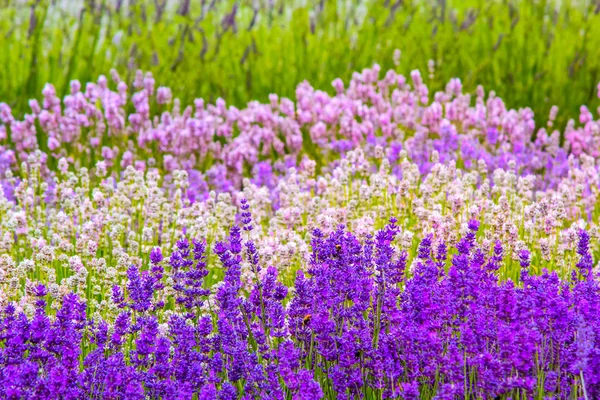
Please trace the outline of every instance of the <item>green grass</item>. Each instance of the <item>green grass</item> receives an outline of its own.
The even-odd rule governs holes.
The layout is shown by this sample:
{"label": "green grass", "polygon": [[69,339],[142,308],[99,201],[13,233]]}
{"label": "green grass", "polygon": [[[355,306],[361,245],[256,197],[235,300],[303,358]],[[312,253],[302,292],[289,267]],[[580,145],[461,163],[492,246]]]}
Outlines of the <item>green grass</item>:
{"label": "green grass", "polygon": [[[27,112],[27,99],[38,97],[45,82],[53,82],[61,95],[67,93],[69,80],[91,81],[115,67],[130,83],[137,68],[154,72],[158,84],[172,87],[175,95],[187,104],[199,96],[212,101],[222,96],[228,103],[241,106],[253,99],[266,101],[269,92],[293,98],[296,85],[306,78],[315,88],[332,91],[330,82],[338,76],[347,81],[354,71],[379,63],[384,71],[395,67],[392,56],[394,49],[402,49],[402,58],[396,69],[405,74],[416,68],[421,70],[432,91],[442,89],[451,77],[461,77],[466,90],[472,91],[479,83],[501,96],[509,107],[531,107],[542,121],[554,103],[560,107],[558,122],[564,124],[567,118],[575,116],[581,104],[596,105],[595,87],[600,78],[600,3],[580,2],[525,1],[441,0],[434,1],[408,0],[395,8],[396,0],[368,0],[324,1],[322,10],[319,1],[276,0],[273,7],[261,5],[255,19],[251,1],[216,0],[212,9],[208,0],[203,12],[200,1],[192,2],[188,13],[180,12],[180,2],[167,2],[171,8],[160,13],[155,1],[141,1],[128,8],[128,0],[117,10],[117,0],[89,2],[76,6],[71,2],[68,10],[47,0],[37,0],[24,5],[8,0],[0,1],[0,100],[9,103],[18,113]],[[224,17],[231,12],[234,3],[238,3],[234,29],[223,24]],[[428,81],[427,63],[431,58],[436,64],[435,77]]]}

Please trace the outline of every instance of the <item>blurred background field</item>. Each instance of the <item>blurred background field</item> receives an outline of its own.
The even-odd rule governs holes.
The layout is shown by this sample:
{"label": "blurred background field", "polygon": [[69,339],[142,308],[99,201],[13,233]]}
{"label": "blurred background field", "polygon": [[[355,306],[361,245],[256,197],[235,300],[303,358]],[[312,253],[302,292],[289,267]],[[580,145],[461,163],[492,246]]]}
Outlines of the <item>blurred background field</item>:
{"label": "blurred background field", "polygon": [[221,96],[229,104],[241,106],[254,99],[264,101],[271,92],[294,99],[295,86],[306,78],[315,88],[334,92],[330,84],[337,76],[347,81],[353,72],[377,63],[385,70],[391,68],[405,74],[418,67],[431,90],[441,90],[451,77],[461,77],[466,90],[471,91],[479,84],[501,96],[509,107],[531,107],[540,121],[545,120],[552,104],[560,107],[557,123],[564,124],[569,116],[577,115],[580,104],[596,105],[595,88],[600,78],[600,1],[494,1],[472,0],[451,1],[371,0],[327,1],[268,0],[242,1],[200,0],[22,1],[0,0],[0,97],[18,113],[28,112],[27,99],[38,97],[45,83],[53,82],[60,97],[68,92],[70,80],[91,81],[115,68],[130,83],[137,69],[153,72],[158,84],[172,87],[175,96],[187,104],[200,96],[212,102]]}

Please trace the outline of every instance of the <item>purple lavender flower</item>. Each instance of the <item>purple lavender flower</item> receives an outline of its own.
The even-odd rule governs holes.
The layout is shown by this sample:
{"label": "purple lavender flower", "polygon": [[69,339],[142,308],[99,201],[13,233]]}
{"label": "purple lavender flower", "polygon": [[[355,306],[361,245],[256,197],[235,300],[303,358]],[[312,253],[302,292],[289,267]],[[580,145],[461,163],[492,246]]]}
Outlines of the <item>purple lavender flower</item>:
{"label": "purple lavender flower", "polygon": [[193,247],[191,253],[189,242],[185,239],[180,239],[176,245],[177,249],[171,255],[169,262],[173,271],[173,279],[175,283],[173,287],[179,294],[176,298],[176,302],[184,306],[189,312],[205,303],[203,298],[210,294],[210,290],[203,287],[204,283],[204,279],[208,273],[205,260],[205,252],[206,244],[195,239],[191,241]]}

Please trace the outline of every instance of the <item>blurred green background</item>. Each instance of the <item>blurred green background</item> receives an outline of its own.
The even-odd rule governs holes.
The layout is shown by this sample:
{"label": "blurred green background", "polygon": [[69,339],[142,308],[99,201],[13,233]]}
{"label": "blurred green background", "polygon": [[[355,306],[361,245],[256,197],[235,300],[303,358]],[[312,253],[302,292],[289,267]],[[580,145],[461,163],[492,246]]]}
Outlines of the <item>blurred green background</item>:
{"label": "blurred green background", "polygon": [[[332,92],[331,81],[337,77],[347,81],[353,72],[379,63],[384,71],[392,67],[406,75],[413,69],[420,69],[431,90],[441,90],[451,77],[460,77],[466,90],[471,91],[479,84],[501,96],[509,107],[532,107],[539,121],[546,120],[551,105],[559,105],[558,123],[563,125],[568,117],[575,117],[581,104],[597,105],[596,85],[600,78],[600,1],[493,1],[473,0],[451,1],[369,0],[325,1],[269,0],[239,1],[199,0],[23,1],[0,0],[0,100],[9,103],[17,113],[28,112],[27,99],[38,97],[45,82],[54,83],[60,96],[66,94],[70,80],[91,81],[115,68],[126,81],[132,81],[136,69],[153,71],[158,85],[171,86],[175,95],[187,104],[199,96],[213,102],[218,96],[237,107],[255,99],[266,101],[269,92],[292,98],[297,84],[306,79],[316,88]],[[428,60],[435,61],[435,73],[431,79],[428,75]],[[401,49],[400,62],[394,63],[394,49]]]}

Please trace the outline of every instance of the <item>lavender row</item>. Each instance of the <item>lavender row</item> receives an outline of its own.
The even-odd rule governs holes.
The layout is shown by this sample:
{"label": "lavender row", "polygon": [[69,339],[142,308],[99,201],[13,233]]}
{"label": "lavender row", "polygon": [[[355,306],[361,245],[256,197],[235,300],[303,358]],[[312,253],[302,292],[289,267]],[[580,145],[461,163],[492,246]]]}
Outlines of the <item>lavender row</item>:
{"label": "lavender row", "polygon": [[483,161],[491,174],[496,168],[507,169],[510,162],[514,162],[521,174],[534,173],[542,177],[538,184],[551,186],[568,173],[566,166],[569,157],[589,156],[596,160],[600,155],[600,129],[598,121],[587,107],[583,106],[577,122],[571,120],[562,133],[552,126],[559,109],[552,108],[546,125],[536,124],[531,109],[510,110],[492,90],[487,96],[481,86],[474,95],[463,93],[460,79],[451,80],[444,91],[431,95],[419,72],[413,71],[409,79],[390,70],[381,78],[379,65],[353,76],[347,87],[337,78],[333,83],[336,95],[313,89],[307,81],[299,85],[296,92],[296,101],[272,95],[269,103],[250,102],[245,109],[229,108],[221,98],[213,106],[198,98],[191,107],[182,105],[167,87],[157,87],[152,75],[138,72],[131,88],[113,71],[114,91],[105,76],[83,87],[78,81],[71,82],[71,93],[61,100],[50,83],[44,88],[42,101],[30,100],[31,112],[20,119],[16,118],[7,104],[0,104],[0,169],[19,173],[22,163],[37,150],[42,150],[49,169],[57,171],[59,159],[75,167],[92,169],[98,161],[104,161],[111,172],[118,174],[130,164],[141,170],[157,167],[166,174],[178,169],[187,170],[202,198],[212,189],[223,191],[240,188],[244,177],[258,175],[266,168],[282,173],[308,156],[317,162],[319,168],[327,166],[351,149],[362,148],[371,156],[380,145],[393,166],[403,148],[424,174],[431,168],[433,151],[437,151],[441,162],[455,160],[462,169],[473,170]]}
{"label": "lavender row", "polygon": [[[190,186],[186,171],[175,171],[173,182],[166,182],[157,170],[140,171],[128,166],[121,180],[106,176],[100,167],[94,175],[83,168],[76,172],[67,169],[47,184],[41,174],[42,162],[33,158],[27,166],[27,179],[16,183],[12,200],[0,195],[0,250],[0,305],[13,300],[31,316],[35,300],[28,289],[38,283],[46,284],[56,300],[73,291],[86,300],[90,311],[113,320],[115,306],[111,301],[108,288],[124,281],[128,267],[147,268],[150,250],[158,246],[164,254],[170,254],[182,234],[191,239],[205,239],[209,248],[224,238],[232,225],[245,219],[238,209],[243,203],[252,211],[255,228],[249,234],[259,249],[259,262],[275,267],[285,283],[291,285],[297,271],[305,268],[310,255],[309,248],[311,231],[318,226],[327,235],[343,223],[362,240],[371,232],[382,227],[392,215],[401,221],[396,246],[409,254],[410,264],[416,258],[416,245],[428,234],[452,247],[467,230],[467,221],[477,219],[485,229],[480,244],[489,251],[497,240],[505,244],[508,256],[498,272],[501,279],[518,279],[518,253],[525,249],[531,250],[536,275],[544,268],[557,272],[562,279],[568,276],[576,264],[576,237],[579,230],[586,229],[592,238],[591,251],[598,253],[600,209],[598,198],[598,169],[586,155],[582,167],[571,166],[569,174],[558,183],[556,189],[535,189],[535,175],[519,176],[516,169],[495,171],[492,178],[485,170],[464,172],[453,164],[435,163],[428,174],[420,174],[418,166],[402,154],[402,178],[398,179],[386,158],[378,158],[379,167],[367,159],[361,150],[353,150],[330,174],[316,175],[314,162],[304,161],[299,170],[290,169],[284,177],[271,177],[268,184],[246,180],[244,190],[218,194],[211,191],[206,200],[192,202],[186,197]],[[219,268],[213,268],[209,277],[212,284],[223,277]],[[243,281],[249,286],[251,274],[249,265],[244,265]],[[100,184],[90,184],[94,177]]]}
{"label": "lavender row", "polygon": [[[529,274],[531,255],[526,249],[519,252],[520,284],[499,281],[497,273],[506,249],[499,240],[487,252],[477,242],[479,223],[473,220],[453,251],[429,234],[418,246],[418,257],[412,271],[407,266],[407,253],[391,246],[400,230],[393,218],[386,227],[362,241],[341,226],[327,236],[317,229],[313,230],[307,274],[299,273],[291,289],[279,283],[277,269],[260,265],[256,244],[243,237],[252,230],[250,213],[245,213],[246,224],[232,229],[226,241],[217,243],[213,249],[225,274],[221,284],[210,287],[203,282],[208,272],[205,242],[181,239],[167,260],[157,248],[150,252],[151,267],[143,272],[132,266],[127,272],[127,285],[112,287],[112,296],[120,311],[113,325],[87,316],[85,303],[73,293],[64,297],[54,319],[47,316],[48,289],[43,285],[34,286],[35,310],[31,317],[16,311],[14,305],[5,306],[0,315],[0,392],[4,398],[195,398],[203,399],[270,398],[274,399],[367,398],[441,399],[470,398],[596,398],[600,393],[600,287],[592,266],[588,232],[578,231],[577,264],[570,277],[562,281],[555,273]],[[241,264],[251,264],[252,285],[245,295]],[[166,270],[172,270],[176,281],[173,292],[164,297]],[[168,302],[175,304],[182,312],[160,315]],[[207,312],[197,312],[206,305]]]}

